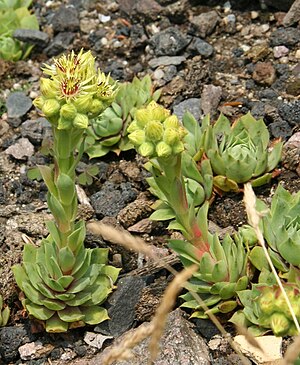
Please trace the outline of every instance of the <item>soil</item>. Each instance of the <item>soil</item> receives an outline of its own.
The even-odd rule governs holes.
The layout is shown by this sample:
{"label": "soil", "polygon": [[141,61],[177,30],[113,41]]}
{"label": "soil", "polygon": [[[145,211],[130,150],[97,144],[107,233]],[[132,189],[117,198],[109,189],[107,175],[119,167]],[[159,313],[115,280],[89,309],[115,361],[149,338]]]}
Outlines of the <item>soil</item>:
{"label": "soil", "polygon": [[[300,120],[300,83],[299,24],[295,22],[287,27],[282,24],[291,4],[252,1],[241,7],[238,1],[176,1],[172,0],[116,1],[46,1],[34,1],[32,8],[39,20],[41,30],[49,36],[49,43],[34,47],[28,59],[14,62],[0,60],[0,273],[0,292],[12,311],[7,327],[24,329],[28,339],[19,344],[38,340],[50,346],[43,354],[33,360],[21,359],[17,351],[11,355],[0,351],[0,363],[25,364],[68,363],[77,357],[86,358],[101,350],[83,342],[86,329],[79,329],[63,335],[51,336],[39,331],[38,324],[29,320],[23,310],[18,297],[19,293],[11,271],[11,266],[21,261],[22,249],[25,242],[33,242],[36,246],[47,233],[45,222],[51,218],[46,203],[46,188],[44,183],[27,177],[28,168],[51,162],[51,157],[41,154],[41,144],[50,138],[46,127],[36,127],[28,132],[23,123],[41,118],[33,106],[15,118],[10,118],[7,102],[10,93],[18,91],[32,100],[37,96],[42,64],[64,51],[86,49],[91,49],[101,69],[120,81],[131,81],[133,76],[142,77],[149,73],[155,87],[163,90],[159,103],[179,113],[182,108],[192,108],[197,118],[209,111],[214,121],[221,111],[232,120],[249,111],[257,118],[263,118],[269,129],[272,140],[280,138],[286,143],[282,162],[278,167],[279,175],[268,184],[256,190],[257,196],[268,202],[279,182],[291,192],[298,192],[300,179],[300,148],[296,138]],[[168,248],[167,240],[173,232],[168,231],[165,223],[150,221],[151,205],[155,200],[147,190],[146,173],[141,159],[132,150],[117,155],[113,153],[89,161],[86,155],[82,161],[88,165],[97,164],[100,171],[90,186],[82,186],[82,197],[90,203],[104,186],[118,186],[122,196],[130,197],[114,210],[110,205],[96,212],[95,205],[80,204],[79,215],[87,220],[102,220],[121,229],[126,229],[146,240],[161,257],[168,258],[175,268],[180,269],[180,264]],[[151,265],[146,258],[128,251],[89,233],[85,242],[88,247],[109,247],[111,263],[121,268],[121,278],[149,276],[137,305],[132,327],[150,319],[168,282],[173,278],[165,269]],[[209,212],[209,219],[221,229],[236,228],[247,222],[241,194],[216,195]],[[23,146],[20,151],[11,153],[9,148],[16,147],[22,137],[29,142],[27,154]],[[174,29],[175,45],[170,45],[162,35],[170,28]],[[207,86],[218,88],[217,94],[205,92]],[[68,9],[72,9],[73,22],[69,18]],[[288,142],[292,135],[297,141]],[[174,59],[181,56],[181,61]]]}

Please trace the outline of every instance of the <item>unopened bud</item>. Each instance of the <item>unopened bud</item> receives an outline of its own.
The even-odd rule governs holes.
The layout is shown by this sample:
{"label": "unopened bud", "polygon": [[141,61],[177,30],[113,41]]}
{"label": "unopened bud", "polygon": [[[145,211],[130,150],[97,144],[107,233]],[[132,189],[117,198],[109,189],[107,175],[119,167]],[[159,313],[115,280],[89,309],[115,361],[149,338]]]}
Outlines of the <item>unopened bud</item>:
{"label": "unopened bud", "polygon": [[75,106],[73,104],[69,103],[70,104],[65,104],[61,107],[60,112],[60,116],[65,119],[72,120],[73,120],[76,115],[77,111]]}
{"label": "unopened bud", "polygon": [[157,121],[152,120],[146,124],[145,129],[146,138],[150,140],[151,141],[156,142],[161,140],[163,136],[163,127],[161,123]]}
{"label": "unopened bud", "polygon": [[53,80],[52,80],[48,78],[41,78],[40,81],[40,90],[43,96],[47,98],[55,98],[57,94],[57,90],[54,84]]}
{"label": "unopened bud", "polygon": [[156,152],[158,157],[169,157],[172,153],[172,149],[169,145],[162,141],[158,143],[156,147]]}
{"label": "unopened bud", "polygon": [[57,129],[62,130],[64,130],[71,129],[73,124],[72,120],[63,118],[64,117],[60,117],[58,120]]}
{"label": "unopened bud", "polygon": [[82,114],[78,113],[74,119],[73,122],[73,126],[80,129],[86,129],[88,127],[89,121],[88,117],[84,114]]}
{"label": "unopened bud", "polygon": [[129,139],[134,145],[139,146],[143,143],[145,142],[145,132],[143,131],[144,130],[138,129],[129,134],[128,137]]}
{"label": "unopened bud", "polygon": [[139,129],[140,129],[136,121],[132,121],[128,127],[127,130],[128,133],[131,133]]}
{"label": "unopened bud", "polygon": [[57,114],[59,114],[58,113],[60,109],[60,103],[55,99],[46,99],[42,107],[42,111],[45,115],[47,117],[51,117]]}
{"label": "unopened bud", "polygon": [[172,146],[172,150],[173,154],[179,154],[184,151],[184,144],[180,141],[176,143]]}
{"label": "unopened bud", "polygon": [[145,142],[141,144],[138,150],[138,151],[142,156],[147,157],[151,157],[153,155],[154,151],[154,145],[150,142]]}
{"label": "unopened bud", "polygon": [[33,102],[33,105],[37,108],[41,110],[42,110],[42,108],[45,102],[45,100],[42,96],[38,96],[40,97],[35,98]]}
{"label": "unopened bud", "polygon": [[179,141],[179,136],[177,130],[174,128],[168,128],[164,130],[163,138],[164,142],[171,146],[175,144],[175,143]]}
{"label": "unopened bud", "polygon": [[168,117],[167,117],[164,122],[164,124],[163,122],[165,128],[178,128],[179,126],[179,121],[176,115],[172,115]]}
{"label": "unopened bud", "polygon": [[277,313],[273,313],[270,319],[270,322],[272,330],[275,336],[283,336],[287,334],[291,325],[291,323],[286,317],[283,313],[281,313],[275,312]]}
{"label": "unopened bud", "polygon": [[102,101],[98,99],[93,99],[92,103],[91,104],[91,108],[90,106],[89,112],[96,117],[97,116],[105,109],[105,107]]}
{"label": "unopened bud", "polygon": [[140,128],[144,128],[145,124],[151,120],[149,111],[145,108],[140,108],[142,109],[138,109],[135,113],[135,119],[137,124]]}
{"label": "unopened bud", "polygon": [[92,95],[85,95],[75,99],[73,103],[79,113],[87,113],[90,109],[92,105]]}

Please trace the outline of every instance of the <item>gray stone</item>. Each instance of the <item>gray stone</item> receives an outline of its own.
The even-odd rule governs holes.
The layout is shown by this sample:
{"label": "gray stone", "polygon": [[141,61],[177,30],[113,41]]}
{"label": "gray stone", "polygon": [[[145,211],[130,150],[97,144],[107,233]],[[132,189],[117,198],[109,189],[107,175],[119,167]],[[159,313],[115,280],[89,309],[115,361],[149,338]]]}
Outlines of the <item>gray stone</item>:
{"label": "gray stone", "polygon": [[150,38],[149,43],[152,47],[156,56],[176,56],[189,44],[191,37],[180,32],[176,27],[170,27],[154,35]]}
{"label": "gray stone", "polygon": [[[211,364],[208,349],[203,339],[193,331],[192,324],[183,318],[181,310],[177,309],[169,314],[165,330],[159,344],[160,350],[158,357],[153,364],[156,365],[207,365]],[[133,355],[132,359],[125,361],[118,361],[118,365],[126,365],[147,364],[149,359],[149,352],[148,347],[149,343],[149,339],[146,339],[136,346],[132,351]],[[110,346],[97,356],[98,364],[101,363],[101,360],[106,353],[110,351]],[[97,362],[93,358],[89,365],[97,364]],[[135,329],[123,335],[130,333],[134,334],[137,329]],[[122,341],[122,337],[118,340]]]}
{"label": "gray stone", "polygon": [[182,56],[172,56],[174,57],[168,56],[161,56],[163,57],[154,58],[149,61],[149,65],[151,68],[155,68],[160,66],[179,65],[186,60],[186,57]]}
{"label": "gray stone", "polygon": [[131,17],[135,19],[140,19],[141,21],[150,20],[154,21],[161,16],[160,15],[163,9],[159,3],[154,0],[117,0],[121,11],[125,13]]}
{"label": "gray stone", "polygon": [[21,124],[22,120],[21,118],[26,115],[27,112],[31,109],[32,105],[32,100],[22,92],[20,91],[16,92],[10,93],[7,99],[6,104],[8,118],[8,122],[11,126],[16,127],[17,127]]}
{"label": "gray stone", "polygon": [[32,156],[34,153],[34,147],[27,138],[20,138],[17,142],[9,147],[5,150],[5,153],[12,156],[16,159],[23,160],[24,158]]}
{"label": "gray stone", "polygon": [[300,40],[300,29],[289,27],[287,28],[280,28],[276,30],[271,34],[270,39],[270,43],[271,47],[280,46],[278,45],[289,46],[293,46],[297,44]]}
{"label": "gray stone", "polygon": [[117,284],[117,290],[109,297],[108,302],[109,307],[108,312],[111,319],[104,323],[97,326],[94,330],[105,334],[109,334],[115,337],[119,336],[132,327],[135,317],[135,308],[140,298],[142,289],[145,287],[145,283],[143,279],[136,276],[130,277],[125,277],[119,280]]}
{"label": "gray stone", "polygon": [[115,184],[109,181],[104,183],[100,191],[94,194],[90,197],[91,203],[96,213],[99,218],[108,217],[116,217],[119,212],[129,203],[136,199],[137,195],[137,192],[128,181],[127,183]]}
{"label": "gray stone", "polygon": [[286,1],[278,0],[260,0],[261,3],[268,6],[272,8],[274,8],[281,11],[288,11],[291,5],[293,4],[294,0],[284,0]]}
{"label": "gray stone", "polygon": [[210,44],[203,40],[199,38],[194,38],[190,45],[189,44],[188,50],[190,53],[200,55],[206,58],[210,57],[214,52],[214,48]]}
{"label": "gray stone", "polygon": [[288,103],[282,103],[278,108],[279,115],[280,115],[282,119],[286,120],[292,127],[300,124],[300,101],[296,99],[296,101]]}
{"label": "gray stone", "polygon": [[173,107],[173,111],[175,115],[176,114],[179,119],[183,119],[182,118],[186,111],[188,111],[194,116],[196,120],[200,119],[202,114],[201,112],[200,103],[200,99],[198,98],[190,98],[181,102]]}
{"label": "gray stone", "polygon": [[283,20],[283,24],[284,26],[288,26],[292,25],[300,20],[300,0],[295,0],[288,12],[285,16]]}
{"label": "gray stone", "polygon": [[21,41],[32,44],[36,45],[41,48],[45,48],[49,41],[49,35],[46,33],[38,30],[28,29],[18,29],[14,31],[13,37]]}
{"label": "gray stone", "polygon": [[34,144],[40,144],[45,137],[50,137],[51,135],[51,126],[49,122],[44,118],[42,117],[35,120],[28,120],[22,123],[21,128],[21,133],[22,137],[26,137]]}
{"label": "gray stone", "polygon": [[64,32],[57,34],[50,43],[48,47],[45,49],[45,53],[50,57],[55,56],[67,50],[68,46],[71,44],[75,37],[75,34],[70,32]]}
{"label": "gray stone", "polygon": [[272,137],[275,138],[280,138],[283,140],[287,140],[292,134],[292,129],[290,125],[285,121],[275,121],[277,122],[270,123],[268,126],[268,128]]}
{"label": "gray stone", "polygon": [[201,108],[204,114],[208,114],[209,112],[212,116],[213,115],[217,112],[217,108],[221,99],[222,93],[222,88],[219,86],[215,86],[211,84],[209,85],[204,85],[201,96]]}
{"label": "gray stone", "polygon": [[194,31],[194,34],[203,38],[205,38],[205,37],[213,32],[219,20],[219,17],[217,12],[213,10],[205,13],[201,13],[200,15],[195,16],[191,19],[191,23],[193,27]]}
{"label": "gray stone", "polygon": [[79,20],[79,14],[77,10],[73,7],[67,7],[63,5],[54,13],[54,14],[51,20],[51,22],[54,32],[58,33],[59,32],[69,31],[71,32],[79,30],[80,25]]}

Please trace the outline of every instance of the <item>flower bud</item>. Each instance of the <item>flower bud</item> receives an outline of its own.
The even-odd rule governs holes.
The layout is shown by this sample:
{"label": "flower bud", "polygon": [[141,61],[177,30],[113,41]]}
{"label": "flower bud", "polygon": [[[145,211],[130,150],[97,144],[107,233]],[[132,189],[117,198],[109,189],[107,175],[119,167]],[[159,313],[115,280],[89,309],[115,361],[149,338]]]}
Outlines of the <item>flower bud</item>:
{"label": "flower bud", "polygon": [[171,146],[175,144],[175,143],[179,141],[179,135],[176,129],[174,128],[170,128],[170,127],[164,130],[163,138],[164,142]]}
{"label": "flower bud", "polygon": [[146,124],[148,122],[151,120],[149,111],[145,108],[141,108],[141,109],[136,110],[135,114],[135,118],[137,125],[141,128],[143,128]]}
{"label": "flower bud", "polygon": [[138,129],[128,135],[129,140],[134,144],[134,145],[139,146],[143,143],[145,142],[145,132],[143,130],[139,129]]}
{"label": "flower bud", "polygon": [[33,102],[33,105],[37,108],[41,110],[42,110],[42,108],[45,102],[45,100],[42,96],[38,96],[40,97],[35,98]]}
{"label": "flower bud", "polygon": [[158,143],[156,147],[156,152],[158,157],[169,157],[172,153],[172,149],[169,145],[162,141]]}
{"label": "flower bud", "polygon": [[188,133],[187,129],[181,126],[180,125],[178,129],[177,129],[179,136],[180,140],[182,140]]}
{"label": "flower bud", "polygon": [[71,120],[75,117],[77,112],[76,108],[73,104],[69,103],[70,104],[65,104],[61,107],[60,112],[60,116],[65,119]]}
{"label": "flower bud", "polygon": [[151,141],[155,141],[153,142],[159,141],[162,139],[163,135],[163,127],[161,123],[153,120],[153,121],[148,122],[145,127],[145,130],[146,138],[150,140]]}
{"label": "flower bud", "polygon": [[180,141],[176,143],[172,146],[172,150],[173,154],[178,154],[184,151],[184,144]]}
{"label": "flower bud", "polygon": [[150,110],[151,114],[153,120],[162,122],[170,115],[170,111],[166,109],[160,105],[153,101],[151,101],[148,105],[147,109]]}
{"label": "flower bud", "polygon": [[168,117],[167,117],[164,122],[164,124],[163,122],[165,128],[177,128],[179,127],[179,123],[178,119],[176,115],[172,115]]}
{"label": "flower bud", "polygon": [[79,113],[86,113],[90,110],[92,103],[92,95],[88,94],[88,95],[81,96],[75,99],[73,103]]}
{"label": "flower bud", "polygon": [[93,99],[92,104],[91,102],[91,106],[89,110],[89,111],[92,115],[97,116],[105,109],[105,107],[102,101],[98,99]]}
{"label": "flower bud", "polygon": [[263,314],[269,315],[273,313],[274,312],[274,308],[275,298],[272,288],[270,290],[265,292],[260,296],[258,300],[259,302],[259,306]]}
{"label": "flower bud", "polygon": [[46,99],[42,107],[42,112],[46,115],[44,116],[49,117],[53,116],[59,112],[60,108],[60,103],[55,99]]}
{"label": "flower bud", "polygon": [[131,122],[127,129],[127,133],[131,133],[139,129],[140,129],[136,121],[135,120]]}
{"label": "flower bud", "polygon": [[47,98],[55,98],[57,95],[57,91],[55,86],[53,80],[52,80],[48,78],[41,78],[40,81],[40,90],[43,96]]}
{"label": "flower bud", "polygon": [[150,142],[145,142],[141,144],[138,150],[138,151],[141,155],[145,157],[149,157],[153,155],[154,151],[154,145]]}
{"label": "flower bud", "polygon": [[88,117],[86,115],[78,113],[74,119],[73,122],[73,126],[77,128],[84,129],[86,129],[88,127],[89,121]]}

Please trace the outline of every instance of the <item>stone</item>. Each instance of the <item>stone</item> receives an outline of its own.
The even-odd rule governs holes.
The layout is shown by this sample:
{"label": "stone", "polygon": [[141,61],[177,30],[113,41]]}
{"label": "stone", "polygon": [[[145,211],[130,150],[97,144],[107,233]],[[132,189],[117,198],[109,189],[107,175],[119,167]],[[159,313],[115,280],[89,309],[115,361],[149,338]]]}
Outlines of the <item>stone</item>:
{"label": "stone", "polygon": [[295,0],[291,7],[285,16],[282,23],[286,27],[290,26],[300,21],[300,0]]}
{"label": "stone", "polygon": [[93,207],[98,218],[102,218],[106,216],[112,217],[116,217],[120,211],[122,209],[129,203],[133,201],[138,196],[136,191],[129,182],[125,183],[117,184],[107,181],[103,185],[100,191],[94,194],[90,197],[91,203]]}
{"label": "stone", "polygon": [[200,55],[204,57],[205,58],[209,58],[214,52],[214,47],[205,41],[199,38],[194,38],[193,40],[188,47],[188,51],[193,55]]}
{"label": "stone", "polygon": [[0,137],[4,135],[7,131],[8,133],[9,128],[9,124],[4,120],[2,120],[0,124]]}
{"label": "stone", "polygon": [[153,0],[117,0],[121,11],[125,13],[131,17],[135,19],[137,18],[143,21],[146,19],[154,21],[158,19],[163,9],[161,5],[157,1]]}
{"label": "stone", "polygon": [[79,16],[78,11],[73,7],[67,7],[63,5],[59,7],[59,8],[53,15],[51,22],[54,32],[56,33],[68,31],[71,32],[78,31],[80,27]]}
{"label": "stone", "polygon": [[24,42],[35,45],[41,48],[45,48],[49,41],[49,35],[46,33],[38,30],[30,29],[18,29],[14,31],[13,37],[23,42]]}
{"label": "stone", "polygon": [[275,46],[273,49],[273,53],[275,58],[280,58],[285,56],[288,55],[289,51],[289,49],[285,46]]}
{"label": "stone", "polygon": [[37,341],[35,342],[27,343],[19,347],[18,351],[22,360],[27,360],[38,359],[44,356],[49,354],[54,348],[54,346],[50,344],[43,345],[41,341]]}
{"label": "stone", "polygon": [[[190,322],[183,318],[181,309],[177,309],[169,314],[164,332],[159,344],[160,350],[157,358],[153,364],[158,365],[210,365],[210,361],[209,352],[204,340],[194,332],[193,327]],[[132,350],[133,356],[132,358],[126,361],[118,361],[118,365],[126,365],[147,364],[149,360],[149,352],[148,348],[149,342],[149,338],[140,343]],[[102,354],[96,355],[96,358],[91,360],[90,365],[98,364],[102,362],[101,360],[106,353],[110,351],[110,346],[104,350]],[[129,332],[130,333],[135,334],[136,329]],[[123,337],[122,337],[117,340],[121,341]],[[144,326],[147,324],[143,324],[140,326]]]}
{"label": "stone", "polygon": [[17,142],[9,147],[5,150],[5,153],[14,157],[15,159],[22,160],[27,157],[31,157],[34,153],[34,147],[31,143],[27,138],[20,138]]}
{"label": "stone", "polygon": [[209,35],[213,32],[220,18],[219,17],[218,13],[214,10],[212,10],[193,17],[190,21],[195,35],[204,38]]}
{"label": "stone", "polygon": [[115,337],[119,336],[132,327],[135,317],[135,307],[139,301],[141,294],[142,290],[145,286],[145,282],[142,278],[135,276],[130,277],[125,277],[120,279],[117,284],[117,288],[115,292],[108,298],[107,302],[109,306],[108,311],[109,316],[111,319],[95,327],[94,330],[98,332],[111,335]]}
{"label": "stone", "polygon": [[288,0],[284,1],[280,0],[259,0],[265,5],[269,6],[272,8],[274,8],[281,11],[288,11],[291,5],[293,4],[294,0]]}
{"label": "stone", "polygon": [[200,103],[202,111],[204,115],[209,114],[214,115],[217,111],[218,106],[221,99],[222,93],[222,88],[219,86],[215,86],[212,84],[208,84],[210,85],[204,85],[201,96],[201,103]]}
{"label": "stone", "polygon": [[281,349],[282,343],[282,337],[269,336],[257,337],[255,339],[258,343],[262,350],[259,349],[250,344],[244,335],[239,335],[234,337],[233,341],[238,347],[244,355],[248,357],[258,365],[263,364],[269,363],[273,363],[278,360],[282,359]]}
{"label": "stone", "polygon": [[289,27],[287,28],[280,28],[275,30],[270,36],[269,41],[270,39],[270,44],[272,47],[277,46],[283,45],[288,47],[289,46],[293,46],[297,44],[300,40],[300,29]]}
{"label": "stone", "polygon": [[149,40],[149,44],[153,48],[155,56],[176,56],[189,44],[190,40],[190,36],[184,34],[174,27],[170,27],[158,33],[153,35]]}
{"label": "stone", "polygon": [[181,102],[173,107],[173,111],[177,116],[180,120],[181,120],[183,116],[187,111],[191,113],[197,121],[198,120],[200,119],[202,114],[201,112],[200,103],[200,99],[198,98],[190,98]]}
{"label": "stone", "polygon": [[291,136],[288,141],[284,144],[283,148],[282,159],[282,163],[285,168],[297,172],[298,176],[300,176],[300,132],[297,132]]}
{"label": "stone", "polygon": [[24,93],[20,91],[16,91],[18,92],[14,92],[10,93],[7,99],[6,104],[8,118],[8,122],[11,126],[16,127],[17,127],[21,124],[22,120],[22,119],[31,108],[32,106],[32,100]]}
{"label": "stone", "polygon": [[20,326],[6,327],[0,328],[0,358],[6,363],[15,362],[19,357],[18,348],[22,345],[28,342],[32,341],[33,336],[26,330],[24,326]]}
{"label": "stone", "polygon": [[86,332],[84,336],[84,342],[90,346],[100,349],[102,348],[104,342],[109,339],[113,339],[113,337],[111,336],[105,336],[101,334],[90,332]]}
{"label": "stone", "polygon": [[286,140],[291,136],[293,131],[292,130],[291,126],[285,121],[275,121],[277,122],[270,123],[268,126],[268,128],[272,137],[277,138],[281,138],[282,140]]}
{"label": "stone", "polygon": [[50,124],[46,118],[41,117],[35,120],[28,120],[22,123],[21,126],[21,133],[22,137],[27,137],[31,143],[35,144],[33,145],[38,145],[42,142],[45,137],[49,138],[52,134],[52,129]]}
{"label": "stone", "polygon": [[296,99],[296,101],[288,103],[281,103],[278,108],[279,115],[280,115],[282,119],[286,120],[292,127],[299,125],[300,121],[300,101]]}
{"label": "stone", "polygon": [[276,72],[274,67],[271,62],[259,62],[254,66],[253,79],[258,83],[264,85],[269,85],[269,86],[273,84],[276,78]]}
{"label": "stone", "polygon": [[62,32],[58,34],[57,34],[50,43],[49,46],[43,51],[50,57],[55,56],[67,50],[68,46],[71,44],[75,37],[75,34],[70,32]]}
{"label": "stone", "polygon": [[149,66],[154,69],[160,66],[179,65],[183,63],[186,59],[186,57],[182,56],[161,56],[163,57],[154,58],[149,61]]}

